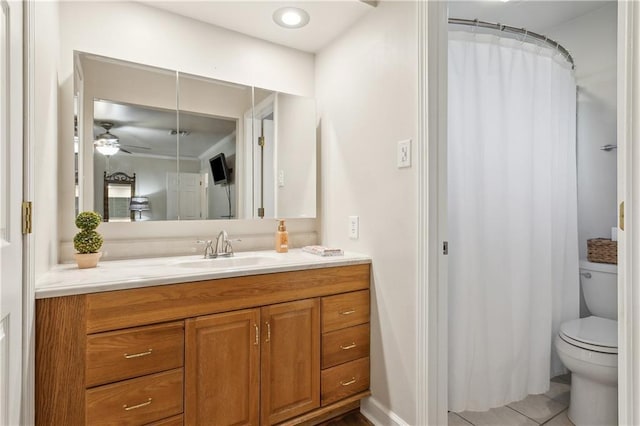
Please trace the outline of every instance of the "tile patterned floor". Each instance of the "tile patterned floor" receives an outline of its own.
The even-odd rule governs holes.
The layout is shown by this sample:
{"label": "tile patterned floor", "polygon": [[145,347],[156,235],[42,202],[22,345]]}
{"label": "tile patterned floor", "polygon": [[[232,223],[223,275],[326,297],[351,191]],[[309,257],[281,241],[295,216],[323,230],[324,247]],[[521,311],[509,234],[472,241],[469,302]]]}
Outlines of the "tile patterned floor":
{"label": "tile patterned floor", "polygon": [[540,425],[551,426],[570,426],[574,424],[567,418],[567,409],[569,404],[570,386],[570,376],[566,374],[552,379],[549,391],[544,394],[536,395],[530,395],[525,399],[500,407],[483,412],[473,412],[469,411],[458,413],[448,413],[448,426],[536,426]]}

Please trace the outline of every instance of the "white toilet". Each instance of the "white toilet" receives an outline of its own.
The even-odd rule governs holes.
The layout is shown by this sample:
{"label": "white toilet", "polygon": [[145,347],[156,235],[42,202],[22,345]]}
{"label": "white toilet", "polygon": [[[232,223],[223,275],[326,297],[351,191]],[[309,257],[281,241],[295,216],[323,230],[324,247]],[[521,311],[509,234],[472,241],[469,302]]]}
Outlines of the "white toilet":
{"label": "white toilet", "polygon": [[617,381],[617,265],[594,263],[583,260],[580,263],[580,280],[586,304],[592,316],[569,321],[562,324],[559,332],[555,339],[555,345],[561,360],[571,372],[571,396],[568,414],[571,421],[577,426],[593,426],[618,425]]}

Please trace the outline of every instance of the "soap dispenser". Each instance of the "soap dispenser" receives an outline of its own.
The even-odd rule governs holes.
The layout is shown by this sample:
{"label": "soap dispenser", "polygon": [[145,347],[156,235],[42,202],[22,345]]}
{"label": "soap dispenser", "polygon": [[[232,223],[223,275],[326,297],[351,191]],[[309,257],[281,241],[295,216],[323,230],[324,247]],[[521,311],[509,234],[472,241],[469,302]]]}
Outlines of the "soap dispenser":
{"label": "soap dispenser", "polygon": [[284,253],[288,252],[288,232],[285,225],[285,220],[279,220],[278,229],[275,236],[275,247],[276,251],[280,253]]}

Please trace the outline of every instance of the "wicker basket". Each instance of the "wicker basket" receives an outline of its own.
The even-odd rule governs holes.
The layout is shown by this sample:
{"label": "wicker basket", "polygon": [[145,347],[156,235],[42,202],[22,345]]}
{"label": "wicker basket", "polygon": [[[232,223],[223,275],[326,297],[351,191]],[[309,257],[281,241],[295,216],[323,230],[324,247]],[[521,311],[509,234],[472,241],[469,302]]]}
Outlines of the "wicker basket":
{"label": "wicker basket", "polygon": [[617,241],[613,241],[609,239],[599,238],[587,240],[588,249],[588,253],[587,257],[590,262],[614,264],[617,264]]}

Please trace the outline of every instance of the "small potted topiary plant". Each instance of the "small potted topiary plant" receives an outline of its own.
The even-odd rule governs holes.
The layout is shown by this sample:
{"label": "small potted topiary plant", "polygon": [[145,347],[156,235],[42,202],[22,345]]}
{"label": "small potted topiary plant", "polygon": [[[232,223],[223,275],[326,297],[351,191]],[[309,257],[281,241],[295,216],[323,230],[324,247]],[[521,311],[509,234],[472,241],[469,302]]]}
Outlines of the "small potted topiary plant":
{"label": "small potted topiary plant", "polygon": [[86,211],[79,214],[76,218],[75,224],[81,231],[74,236],[74,247],[77,251],[75,257],[79,269],[96,267],[98,261],[102,254],[99,250],[103,243],[103,237],[95,230],[102,221],[101,215],[92,211]]}

